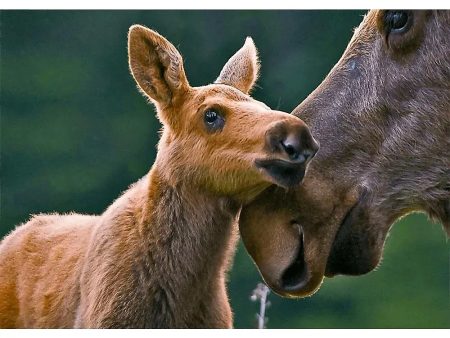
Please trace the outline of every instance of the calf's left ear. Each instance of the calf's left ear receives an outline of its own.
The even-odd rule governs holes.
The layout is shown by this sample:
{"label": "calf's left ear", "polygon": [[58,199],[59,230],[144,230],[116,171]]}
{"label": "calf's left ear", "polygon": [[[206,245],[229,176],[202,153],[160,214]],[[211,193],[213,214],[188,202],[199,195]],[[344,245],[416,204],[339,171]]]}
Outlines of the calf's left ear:
{"label": "calf's left ear", "polygon": [[128,41],[129,65],[132,74],[142,92],[154,102],[161,105],[170,105],[175,97],[181,97],[187,90],[189,86],[184,70],[182,57],[176,48],[167,40],[157,32],[140,25],[134,25],[129,28]]}
{"label": "calf's left ear", "polygon": [[230,85],[238,89],[247,94],[251,91],[259,75],[259,62],[257,54],[257,50],[251,37],[247,37],[243,47],[232,56],[225,65],[215,83]]}

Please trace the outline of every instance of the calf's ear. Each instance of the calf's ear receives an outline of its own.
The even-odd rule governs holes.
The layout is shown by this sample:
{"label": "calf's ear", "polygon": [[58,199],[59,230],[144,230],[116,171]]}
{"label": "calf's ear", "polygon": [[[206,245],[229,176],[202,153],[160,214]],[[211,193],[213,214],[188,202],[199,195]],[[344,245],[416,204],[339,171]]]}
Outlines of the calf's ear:
{"label": "calf's ear", "polygon": [[183,61],[181,56],[177,49],[167,40],[162,36],[156,32],[140,25],[134,25],[130,27],[128,35],[128,47],[129,65],[131,72],[141,91],[154,102],[160,105],[166,106],[171,105],[176,97],[184,94],[189,87],[183,66]]}
{"label": "calf's ear", "polygon": [[228,61],[223,68],[219,76],[215,82],[216,83],[224,84],[232,86],[247,94],[250,92],[257,80],[259,73],[259,62],[257,54],[257,50],[251,37],[247,37],[243,47],[234,54]]}

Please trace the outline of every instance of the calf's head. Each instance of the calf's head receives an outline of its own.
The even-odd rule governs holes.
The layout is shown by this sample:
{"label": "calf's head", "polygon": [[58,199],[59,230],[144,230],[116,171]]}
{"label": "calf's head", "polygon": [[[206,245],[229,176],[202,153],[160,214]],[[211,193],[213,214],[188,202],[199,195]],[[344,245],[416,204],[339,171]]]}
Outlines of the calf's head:
{"label": "calf's head", "polygon": [[371,271],[379,264],[388,231],[395,220],[413,211],[422,211],[442,223],[448,234],[450,227],[450,11],[393,11],[373,10],[368,13],[356,31],[342,57],[322,83],[293,113],[305,121],[321,144],[321,148],[311,166],[303,184],[292,192],[286,192],[274,187],[267,190],[241,212],[240,227],[244,243],[256,262],[267,283],[279,294],[292,297],[310,295],[318,289],[324,277],[339,274],[359,275]]}
{"label": "calf's head", "polygon": [[287,188],[298,184],[303,178],[307,164],[319,147],[302,120],[289,114],[272,110],[263,103],[252,99],[248,94],[257,79],[259,66],[257,56],[257,52],[252,40],[248,37],[243,47],[226,63],[214,84],[200,87],[190,87],[184,71],[182,57],[175,47],[161,35],[143,26],[135,25],[129,29],[129,63],[131,71],[141,91],[156,104],[158,116],[164,127],[158,148],[157,163],[159,173],[174,186],[183,184],[209,191],[216,195],[232,197],[241,202],[249,201],[272,183]]}

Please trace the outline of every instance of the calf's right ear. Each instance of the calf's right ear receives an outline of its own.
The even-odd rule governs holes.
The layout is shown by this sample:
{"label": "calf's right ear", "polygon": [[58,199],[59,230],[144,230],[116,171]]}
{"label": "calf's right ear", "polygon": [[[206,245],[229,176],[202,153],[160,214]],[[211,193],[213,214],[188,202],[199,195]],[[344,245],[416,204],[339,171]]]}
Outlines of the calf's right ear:
{"label": "calf's right ear", "polygon": [[258,77],[260,68],[257,50],[252,38],[247,37],[243,47],[234,54],[228,61],[223,68],[219,76],[215,82],[216,83],[226,84],[234,87],[247,94],[249,93],[254,86]]}
{"label": "calf's right ear", "polygon": [[176,48],[162,36],[156,32],[140,25],[134,25],[130,27],[128,35],[128,46],[129,66],[132,74],[142,92],[156,103],[165,106],[170,106],[176,97],[182,95],[188,90],[189,86],[184,70],[182,57]]}

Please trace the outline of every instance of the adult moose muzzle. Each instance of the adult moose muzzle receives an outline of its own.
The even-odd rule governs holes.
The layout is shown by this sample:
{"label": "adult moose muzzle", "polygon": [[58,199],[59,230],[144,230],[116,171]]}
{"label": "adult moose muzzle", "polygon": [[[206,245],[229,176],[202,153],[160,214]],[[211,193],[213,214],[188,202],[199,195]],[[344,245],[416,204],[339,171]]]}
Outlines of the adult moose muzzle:
{"label": "adult moose muzzle", "polygon": [[450,232],[450,11],[397,11],[371,10],[356,31],[342,57],[318,88],[294,110],[293,114],[303,119],[311,128],[321,145],[321,149],[312,164],[303,184],[294,191],[286,192],[275,187],[268,189],[241,212],[240,229],[244,242],[268,284],[281,295],[294,297],[310,295],[318,289],[324,277],[339,274],[359,275],[371,271],[379,264],[388,231],[395,220],[413,211],[422,211],[443,224],[445,231]]}

